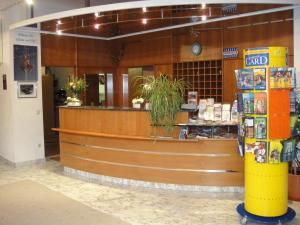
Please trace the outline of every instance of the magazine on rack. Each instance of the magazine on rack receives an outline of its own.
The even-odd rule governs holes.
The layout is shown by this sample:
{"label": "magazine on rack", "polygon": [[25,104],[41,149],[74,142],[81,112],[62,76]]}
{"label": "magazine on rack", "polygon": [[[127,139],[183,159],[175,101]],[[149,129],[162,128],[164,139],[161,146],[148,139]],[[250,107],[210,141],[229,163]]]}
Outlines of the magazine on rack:
{"label": "magazine on rack", "polygon": [[294,160],[295,156],[295,139],[290,139],[282,141],[283,147],[283,149],[281,153],[281,162],[289,162]]}
{"label": "magazine on rack", "polygon": [[280,163],[281,159],[279,158],[281,158],[281,154],[283,147],[280,141],[270,141],[269,144],[269,154],[268,159],[269,157],[269,163]]}
{"label": "magazine on rack", "polygon": [[256,142],[255,144],[255,148],[254,152],[255,156],[255,161],[259,163],[266,163],[267,161],[267,146],[266,142]]}
{"label": "magazine on rack", "polygon": [[266,69],[264,68],[255,68],[254,70],[253,68],[254,74],[254,85],[256,90],[266,90]]}
{"label": "magazine on rack", "polygon": [[254,94],[251,92],[247,93],[243,93],[243,111],[244,113],[253,114],[254,112]]}
{"label": "magazine on rack", "polygon": [[244,137],[245,135],[245,117],[241,115],[238,117],[238,134],[239,136]]}
{"label": "magazine on rack", "polygon": [[254,119],[255,133],[255,138],[260,139],[266,139],[267,137],[267,118],[263,117],[257,117]]}
{"label": "magazine on rack", "polygon": [[245,120],[245,133],[246,133],[245,137],[250,138],[254,138],[254,118],[252,117],[246,117]]}
{"label": "magazine on rack", "polygon": [[243,112],[243,93],[237,93],[237,109],[239,113]]}
{"label": "magazine on rack", "polygon": [[254,113],[257,114],[266,114],[267,104],[267,96],[265,92],[257,92],[256,94],[255,92],[254,99]]}
{"label": "magazine on rack", "polygon": [[289,96],[290,98],[290,111],[291,113],[295,113],[297,109],[296,106],[297,108],[297,96],[295,91],[291,91]]}
{"label": "magazine on rack", "polygon": [[240,70],[235,70],[235,74],[237,83],[237,88],[243,90],[253,90],[254,84],[254,78],[253,69],[238,69]]}

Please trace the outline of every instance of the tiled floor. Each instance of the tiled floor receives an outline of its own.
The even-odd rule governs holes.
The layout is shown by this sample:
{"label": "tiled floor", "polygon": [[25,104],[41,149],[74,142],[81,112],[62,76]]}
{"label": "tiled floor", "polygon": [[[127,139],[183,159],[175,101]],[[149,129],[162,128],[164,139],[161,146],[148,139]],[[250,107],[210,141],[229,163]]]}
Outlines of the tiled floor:
{"label": "tiled floor", "polygon": [[[118,217],[124,221],[134,225],[218,225],[236,225],[240,224],[240,219],[236,212],[235,208],[243,199],[243,194],[217,193],[201,193],[181,192],[145,189],[139,188],[114,186],[110,184],[101,184],[88,183],[82,180],[68,177],[63,174],[63,169],[57,161],[51,160],[43,164],[16,168],[11,167],[0,160],[0,185],[22,180],[31,180],[37,182],[91,207],[105,213]],[[290,206],[300,215],[300,203],[290,202]],[[300,225],[300,219],[296,218],[290,225]]]}

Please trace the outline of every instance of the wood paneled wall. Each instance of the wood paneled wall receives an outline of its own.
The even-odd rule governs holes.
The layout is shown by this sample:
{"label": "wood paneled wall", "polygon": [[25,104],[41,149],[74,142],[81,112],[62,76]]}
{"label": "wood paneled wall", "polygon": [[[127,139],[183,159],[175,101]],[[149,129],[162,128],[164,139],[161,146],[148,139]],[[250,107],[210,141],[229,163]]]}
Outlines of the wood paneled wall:
{"label": "wood paneled wall", "polygon": [[[172,74],[172,64],[175,62],[218,59],[222,59],[222,52],[224,47],[239,47],[239,57],[236,59],[224,59],[223,63],[224,83],[224,101],[232,103],[235,97],[235,80],[233,72],[236,69],[242,67],[242,50],[246,48],[265,46],[285,46],[289,48],[289,65],[293,67],[293,21],[288,19],[293,17],[292,11],[281,12],[227,21],[220,23],[208,24],[202,27],[198,26],[193,28],[194,32],[189,28],[185,28],[178,30],[159,32],[107,42],[97,40],[83,39],[77,39],[69,37],[42,35],[42,65],[55,66],[71,66],[77,68],[78,75],[92,71],[101,71],[114,72],[114,83],[115,102],[118,106],[122,105],[122,74],[127,73],[128,67],[136,67],[140,66],[153,65],[156,73],[160,72],[165,73]],[[201,56],[194,56],[191,52],[191,44],[197,40],[202,44],[203,50]],[[241,25],[249,25],[245,27],[235,27]]]}

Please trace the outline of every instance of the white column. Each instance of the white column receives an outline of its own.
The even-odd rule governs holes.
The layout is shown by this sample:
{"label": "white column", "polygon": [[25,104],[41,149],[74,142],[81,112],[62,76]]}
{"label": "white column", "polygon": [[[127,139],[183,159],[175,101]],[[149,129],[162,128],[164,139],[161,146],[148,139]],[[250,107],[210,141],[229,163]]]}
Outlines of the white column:
{"label": "white column", "polygon": [[297,78],[296,76],[297,82],[297,86],[300,87],[300,8],[296,8],[295,10],[294,8],[294,67],[296,68],[297,74]]}

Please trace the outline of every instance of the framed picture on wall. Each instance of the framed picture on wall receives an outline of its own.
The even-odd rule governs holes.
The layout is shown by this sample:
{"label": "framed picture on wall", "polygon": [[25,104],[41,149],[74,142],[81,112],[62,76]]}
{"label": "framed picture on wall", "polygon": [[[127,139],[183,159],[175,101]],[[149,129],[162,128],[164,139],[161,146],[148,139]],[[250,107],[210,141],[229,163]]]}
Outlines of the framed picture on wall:
{"label": "framed picture on wall", "polygon": [[14,46],[14,80],[17,81],[36,81],[38,80],[37,57],[37,46],[36,46],[15,45]]}
{"label": "framed picture on wall", "polygon": [[18,98],[36,98],[37,96],[37,86],[36,82],[18,82],[17,92]]}

